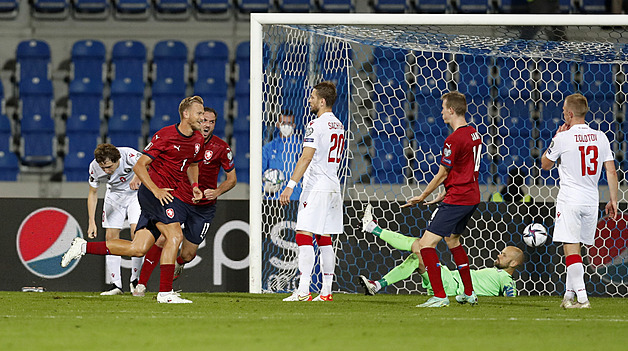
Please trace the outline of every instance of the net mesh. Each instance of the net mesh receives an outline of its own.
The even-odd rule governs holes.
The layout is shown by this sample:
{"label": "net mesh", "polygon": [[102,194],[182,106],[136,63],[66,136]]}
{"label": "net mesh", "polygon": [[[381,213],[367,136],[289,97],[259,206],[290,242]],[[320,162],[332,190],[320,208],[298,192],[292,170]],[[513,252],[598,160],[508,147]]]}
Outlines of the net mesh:
{"label": "net mesh", "polygon": [[[592,127],[606,132],[616,156],[620,185],[623,181],[626,123],[623,105],[626,95],[625,73],[628,69],[628,34],[620,30],[586,26],[550,27],[457,26],[266,25],[264,29],[263,56],[263,112],[264,168],[278,168],[289,178],[300,153],[304,126],[312,119],[307,102],[312,86],[325,79],[337,83],[338,98],[333,111],[344,124],[348,134],[342,178],[345,201],[345,232],[334,239],[338,259],[334,289],[346,292],[359,292],[356,276],[362,274],[377,280],[409,254],[394,249],[378,238],[361,232],[359,220],[365,203],[370,202],[375,206],[375,216],[382,227],[419,238],[435,207],[398,208],[410,196],[418,195],[437,172],[444,140],[450,132],[441,117],[441,94],[456,89],[467,96],[469,108],[467,118],[482,135],[485,147],[480,169],[480,188],[483,201],[463,237],[473,268],[490,267],[501,249],[507,245],[519,246],[526,254],[527,262],[515,275],[520,294],[563,294],[565,269],[559,245],[552,243],[554,203],[558,190],[557,169],[547,172],[540,169],[540,158],[562,121],[562,100],[576,91],[587,97],[591,113],[586,117]],[[263,251],[262,290],[269,292],[288,292],[294,290],[298,273],[294,226],[296,219],[296,202],[284,209],[277,201],[278,193],[264,193],[263,208]],[[625,262],[628,218],[622,216],[617,220],[600,220],[594,245],[584,250],[588,287],[592,295],[628,296],[628,267]],[[293,138],[284,140],[281,151],[273,152],[280,163],[270,167],[272,143],[282,139],[277,127],[283,113],[294,114],[296,126]],[[520,234],[529,223],[542,223],[548,230],[551,238],[541,247],[527,247]],[[417,274],[387,288],[383,291],[393,293],[424,292]],[[441,243],[438,248],[442,262],[453,269],[452,261],[445,244]],[[312,283],[313,292],[320,288],[320,270],[317,262]],[[601,201],[609,200],[604,172],[600,183]],[[625,207],[625,187],[620,187],[620,210]]]}

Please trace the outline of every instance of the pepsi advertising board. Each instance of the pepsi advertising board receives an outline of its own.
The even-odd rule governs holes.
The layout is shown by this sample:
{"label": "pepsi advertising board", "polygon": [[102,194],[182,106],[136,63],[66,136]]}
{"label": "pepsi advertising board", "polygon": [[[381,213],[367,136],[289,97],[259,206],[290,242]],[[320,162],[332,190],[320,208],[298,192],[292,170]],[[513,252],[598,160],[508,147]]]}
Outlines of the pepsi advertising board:
{"label": "pepsi advertising board", "polygon": [[[50,291],[101,291],[105,289],[105,256],[85,255],[63,269],[60,264],[62,255],[75,237],[86,237],[88,213],[85,199],[0,199],[4,214],[4,222],[1,233],[3,243],[0,247],[0,254],[3,259],[2,274],[5,278],[0,283],[0,291],[18,291],[27,286],[40,286]],[[197,257],[186,265],[181,278],[174,282],[174,288],[190,292],[203,292],[248,291],[248,200],[225,200],[218,203],[216,214],[208,235],[198,250]],[[130,259],[122,258],[122,274],[123,290],[129,293]],[[159,271],[158,267],[153,273],[147,287],[150,292],[158,291]],[[95,241],[104,241],[104,230],[100,227]],[[122,231],[121,238],[130,238],[128,229]],[[96,213],[101,214],[102,199]]]}

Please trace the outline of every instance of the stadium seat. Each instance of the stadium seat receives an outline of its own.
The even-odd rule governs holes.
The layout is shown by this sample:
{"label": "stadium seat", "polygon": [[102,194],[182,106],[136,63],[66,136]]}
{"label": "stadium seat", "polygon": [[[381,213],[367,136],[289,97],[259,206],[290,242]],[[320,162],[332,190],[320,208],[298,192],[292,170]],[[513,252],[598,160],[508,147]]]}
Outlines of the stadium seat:
{"label": "stadium seat", "polygon": [[[29,80],[22,80],[19,85],[19,110],[18,114],[24,123],[25,118],[27,120],[33,119],[39,121],[37,124],[33,125],[34,129],[40,128],[36,125],[46,126],[52,126],[52,132],[54,132],[53,109],[54,104],[53,99],[53,89],[51,80],[34,77]],[[23,122],[22,124],[22,133],[25,129]]]}
{"label": "stadium seat", "polygon": [[167,79],[155,82],[152,86],[151,109],[151,118],[149,124],[149,137],[153,136],[155,132],[166,126],[178,123],[180,119],[178,108],[181,101],[185,96],[186,87],[184,83],[167,78]]}
{"label": "stadium seat", "polygon": [[84,182],[88,180],[89,176],[89,166],[93,158],[93,153],[90,153],[82,151],[75,151],[67,154],[64,158],[64,167],[63,172],[65,181],[72,182]]}
{"label": "stadium seat", "polygon": [[104,19],[109,16],[110,8],[108,0],[73,0],[73,17],[80,19]]}
{"label": "stadium seat", "polygon": [[248,95],[250,90],[250,41],[246,41],[239,44],[236,49],[235,68],[236,72],[235,93],[237,95]]}
{"label": "stadium seat", "polygon": [[111,60],[112,66],[112,80],[128,78],[134,81],[140,81],[145,82],[147,77],[146,72],[146,48],[143,42],[127,40],[116,42],[112,50],[112,56]]}
{"label": "stadium seat", "polygon": [[65,142],[65,152],[66,156],[73,153],[82,152],[90,155],[101,142],[101,137],[99,132],[93,132],[70,132],[66,133]]}
{"label": "stadium seat", "polygon": [[19,168],[19,159],[14,153],[7,150],[0,150],[0,181],[17,181],[20,169]]}
{"label": "stadium seat", "polygon": [[110,103],[112,111],[108,121],[108,130],[107,134],[111,143],[117,146],[128,146],[137,149],[139,148],[142,131],[142,125],[144,114],[144,83],[131,81],[128,77],[126,79],[113,81],[111,85],[111,99]]}
{"label": "stadium seat", "polygon": [[219,82],[227,82],[227,72],[229,68],[229,50],[225,42],[216,40],[199,42],[196,46],[194,53],[193,65],[194,71],[194,81],[201,79],[212,78]]}
{"label": "stadium seat", "polygon": [[[203,98],[206,107],[214,108],[218,114],[215,134],[221,137],[224,137],[224,131],[226,120],[225,118],[227,114],[226,109],[228,104],[227,91],[227,85],[223,82],[218,82],[212,78],[208,78],[204,80],[198,80],[194,85],[194,94]],[[236,101],[238,101],[238,97],[236,97]]]}
{"label": "stadium seat", "polygon": [[234,131],[233,137],[234,143],[233,141],[234,146],[232,149],[234,157],[234,163],[236,170],[238,178],[238,182],[249,183],[250,155],[250,137],[249,133],[235,133]]}
{"label": "stadium seat", "polygon": [[371,4],[374,11],[380,13],[404,13],[409,10],[409,0],[373,0]]}
{"label": "stadium seat", "polygon": [[199,19],[229,19],[231,16],[231,0],[194,0],[195,12],[195,16]]}
{"label": "stadium seat", "polygon": [[577,66],[580,73],[582,73],[582,79],[578,86],[578,91],[588,98],[607,100],[615,100],[615,95],[617,91],[617,87],[614,70],[614,65],[610,63],[600,64],[597,63],[581,62]]}
{"label": "stadium seat", "polygon": [[579,0],[580,7],[579,8],[581,12],[586,13],[591,13],[604,14],[608,13],[607,4],[607,0]]}
{"label": "stadium seat", "polygon": [[373,131],[379,133],[383,132],[389,134],[394,134],[400,136],[404,136],[407,122],[405,111],[407,107],[404,102],[406,101],[406,91],[399,85],[390,84],[385,86],[375,83],[373,101],[375,105],[375,109],[376,113],[373,119]]}
{"label": "stadium seat", "polygon": [[53,100],[52,85],[50,81],[40,81],[36,77],[29,81],[24,81],[20,82],[20,103],[21,111],[20,126],[21,136],[20,153],[24,164],[31,166],[45,166],[50,164],[54,161],[56,156],[55,123],[52,117],[52,110]]}
{"label": "stadium seat", "polygon": [[150,16],[151,12],[151,4],[149,0],[113,0],[114,8],[114,17],[122,19],[146,19]]}
{"label": "stadium seat", "polygon": [[500,144],[498,154],[502,154],[517,155],[526,158],[530,157],[530,153],[531,147],[530,142],[532,141],[531,136],[531,132],[533,128],[533,124],[527,116],[523,117],[511,116],[512,117],[502,118],[501,123],[498,129],[501,140],[501,146]]}
{"label": "stadium seat", "polygon": [[12,19],[16,17],[18,13],[19,7],[19,0],[0,0],[0,18],[5,19]]}
{"label": "stadium seat", "polygon": [[238,9],[240,13],[245,14],[264,12],[268,12],[271,6],[269,0],[236,0],[235,2]]}
{"label": "stadium seat", "polygon": [[29,80],[34,77],[37,77],[41,79],[50,79],[50,70],[49,70],[51,54],[50,53],[50,48],[47,42],[39,40],[27,40],[19,43],[16,52],[16,81]]}
{"label": "stadium seat", "polygon": [[404,86],[407,86],[406,79],[406,74],[408,70],[408,66],[406,60],[407,50],[377,46],[373,51],[373,68],[376,76],[380,82],[385,85],[387,81]]}
{"label": "stadium seat", "polygon": [[188,76],[188,50],[186,46],[182,41],[174,40],[165,40],[157,43],[154,48],[153,53],[152,70],[153,81],[162,81],[168,78],[180,82],[187,82]]}
{"label": "stadium seat", "polygon": [[534,89],[530,65],[532,60],[528,59],[515,60],[509,57],[498,57],[496,61],[498,68],[499,75],[496,80],[496,84],[498,92],[498,97],[499,115],[504,119],[515,117],[521,119],[530,119],[533,106],[531,98],[531,93]]}
{"label": "stadium seat", "polygon": [[491,57],[483,53],[479,54],[473,50],[469,50],[471,54],[462,54],[456,55],[456,61],[458,64],[458,91],[466,96],[473,99],[478,98],[483,98],[490,95],[490,88],[493,82],[489,82],[491,67]]}
{"label": "stadium seat", "polygon": [[[348,75],[348,66],[353,60],[353,51],[349,45],[343,42],[337,42],[331,41],[323,44],[318,52],[318,62],[322,62],[322,79],[326,81],[332,81],[336,86],[337,94],[337,98],[334,111],[337,117],[343,124],[347,125],[349,117],[349,107],[348,100],[350,89]],[[296,121],[299,128],[303,128],[303,121]]]}
{"label": "stadium seat", "polygon": [[64,19],[68,17],[70,7],[69,0],[31,0],[31,11],[32,15],[36,18],[49,19]]}
{"label": "stadium seat", "polygon": [[11,122],[7,116],[3,114],[0,114],[0,151],[8,151],[13,150],[13,143],[12,141],[13,135]]}
{"label": "stadium seat", "polygon": [[372,136],[372,173],[371,182],[378,184],[400,184],[405,182],[404,167],[407,167],[407,161],[405,157],[403,141],[403,137],[396,135],[388,135],[385,133],[374,133]]}
{"label": "stadium seat", "polygon": [[491,12],[492,8],[491,1],[489,0],[456,0],[457,13],[487,13]]}
{"label": "stadium seat", "polygon": [[417,12],[424,13],[444,13],[450,10],[449,5],[449,0],[415,0],[415,8]]}
{"label": "stadium seat", "polygon": [[442,102],[439,97],[431,96],[417,96],[417,112],[414,127],[414,135],[417,140],[422,137],[436,145],[441,146],[446,138],[449,134],[449,130],[441,118]]}
{"label": "stadium seat", "polygon": [[0,82],[0,115],[5,114],[6,112],[6,102],[5,98],[4,87],[1,81]]}
{"label": "stadium seat", "polygon": [[155,17],[158,19],[169,19],[184,20],[190,17],[192,5],[190,0],[154,0],[155,12]]}
{"label": "stadium seat", "polygon": [[340,13],[347,13],[356,11],[355,10],[354,0],[320,0],[318,2],[321,12]]}
{"label": "stadium seat", "polygon": [[278,9],[283,12],[294,13],[303,13],[310,12],[314,7],[314,0],[278,0],[277,3]]}
{"label": "stadium seat", "polygon": [[101,121],[104,117],[103,84],[101,81],[93,81],[86,77],[81,79],[76,79],[70,83],[69,89],[68,100],[69,113],[66,123],[66,133],[87,133],[100,134]]}
{"label": "stadium seat", "polygon": [[106,77],[104,69],[106,54],[106,50],[104,45],[101,41],[95,40],[82,40],[74,43],[72,48],[70,78],[72,80],[87,77],[93,81],[105,81]]}
{"label": "stadium seat", "polygon": [[557,61],[549,59],[539,59],[537,68],[541,74],[537,87],[541,94],[541,101],[561,102],[565,97],[574,93],[573,77],[574,75],[572,62],[564,61]]}

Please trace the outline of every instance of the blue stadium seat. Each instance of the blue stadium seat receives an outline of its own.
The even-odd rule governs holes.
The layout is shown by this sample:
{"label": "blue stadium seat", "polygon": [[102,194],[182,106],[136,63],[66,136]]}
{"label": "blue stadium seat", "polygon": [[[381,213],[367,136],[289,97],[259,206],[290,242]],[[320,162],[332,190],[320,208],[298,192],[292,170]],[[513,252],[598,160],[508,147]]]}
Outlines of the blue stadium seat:
{"label": "blue stadium seat", "polygon": [[447,0],[415,0],[415,7],[417,12],[426,13],[444,13],[450,10],[449,1]]}
{"label": "blue stadium seat", "polygon": [[375,105],[375,109],[376,113],[373,120],[373,131],[379,133],[383,132],[389,134],[394,134],[400,136],[405,135],[406,124],[407,119],[405,113],[407,107],[404,102],[406,101],[406,92],[401,85],[396,85],[392,84],[384,86],[376,83],[374,86],[374,92],[373,101]]}
{"label": "blue stadium seat", "polygon": [[474,53],[472,48],[470,55],[464,54],[456,55],[456,61],[458,64],[459,79],[457,80],[458,84],[458,91],[463,94],[469,99],[483,98],[490,95],[490,88],[492,84],[490,81],[491,57],[483,54]]}
{"label": "blue stadium seat", "polygon": [[169,78],[173,79],[175,81],[186,82],[188,78],[188,67],[187,63],[188,59],[188,50],[186,46],[182,41],[174,40],[164,40],[166,41],[161,41],[156,44],[153,51],[153,61],[152,65],[154,81],[160,81]]}
{"label": "blue stadium seat", "polygon": [[384,133],[376,133],[372,135],[372,145],[373,149],[372,158],[372,171],[371,182],[377,184],[400,184],[405,182],[404,167],[407,167],[407,161],[404,155],[403,137],[396,135],[388,135]]}
{"label": "blue stadium seat", "polygon": [[56,155],[55,124],[52,117],[53,99],[52,83],[48,80],[41,80],[34,76],[31,80],[22,80],[20,83],[20,104],[21,116],[20,120],[21,142],[20,146],[22,161],[25,164],[32,166],[45,166],[54,162]]}
{"label": "blue stadium seat", "polygon": [[4,114],[6,113],[5,108],[6,110],[5,103],[5,98],[4,87],[2,83],[0,81],[0,115]]}
{"label": "blue stadium seat", "polygon": [[615,100],[615,95],[617,91],[617,87],[614,70],[614,65],[610,63],[601,64],[593,63],[583,62],[578,64],[578,69],[582,74],[582,79],[578,87],[579,92],[590,99]]}
{"label": "blue stadium seat", "polygon": [[66,156],[73,153],[82,152],[89,155],[92,154],[95,149],[101,142],[101,137],[99,132],[67,132],[65,139],[65,150]]}
{"label": "blue stadium seat", "polygon": [[67,154],[64,158],[64,168],[63,172],[65,181],[72,182],[84,182],[88,180],[89,176],[89,166],[93,158],[93,153],[86,152],[82,151],[75,151]]}
{"label": "blue stadium seat", "polygon": [[196,45],[194,53],[194,81],[211,77],[220,82],[227,82],[227,73],[229,66],[229,49],[224,41],[212,40],[200,42]]}
{"label": "blue stadium seat", "polygon": [[250,137],[249,133],[235,133],[234,131],[233,137],[234,143],[233,141],[234,146],[232,150],[234,155],[234,162],[236,170],[238,177],[238,182],[249,183],[250,155]]}
{"label": "blue stadium seat", "polygon": [[[45,79],[41,79],[37,77],[34,77],[29,80],[22,80],[19,84],[19,114],[21,119],[30,119],[36,116],[46,127],[49,123],[52,127],[52,131],[54,132],[53,109],[53,92],[52,81]],[[22,126],[22,132],[24,132],[24,126]]]}
{"label": "blue stadium seat", "polygon": [[575,92],[573,82],[573,63],[566,61],[557,61],[549,59],[539,59],[537,68],[541,74],[537,87],[541,94],[541,101],[547,101],[560,102],[564,100],[565,97],[574,93]]}
{"label": "blue stadium seat", "polygon": [[380,13],[404,13],[409,10],[409,0],[373,0],[371,5],[374,11]]}
{"label": "blue stadium seat", "polygon": [[499,115],[504,119],[515,117],[521,119],[529,119],[533,108],[533,103],[531,99],[531,93],[533,89],[533,84],[531,70],[529,66],[531,60],[518,60],[508,57],[498,57],[496,61],[498,68],[499,75],[496,80],[496,84],[498,92],[498,97]]}
{"label": "blue stadium seat", "polygon": [[246,14],[264,12],[268,12],[270,8],[270,0],[236,0],[235,2],[237,6],[240,13]]}
{"label": "blue stadium seat", "polygon": [[13,143],[12,141],[13,135],[11,122],[7,116],[3,114],[0,114],[0,151],[9,151],[13,149]]}
{"label": "blue stadium seat", "polygon": [[[451,59],[451,55],[438,52],[418,51],[413,53],[416,58],[416,64],[420,72],[416,76],[417,92],[417,96],[421,96],[426,98],[433,97],[439,99],[445,92],[449,91],[448,86],[448,79],[447,75],[449,62]],[[437,104],[438,114],[440,114],[440,102]]]}
{"label": "blue stadium seat", "polygon": [[20,169],[19,168],[19,160],[17,156],[12,152],[4,150],[0,150],[0,181],[17,181]]}
{"label": "blue stadium seat", "polygon": [[180,81],[175,81],[168,78],[164,80],[154,82],[152,86],[152,109],[151,118],[149,124],[149,137],[153,136],[155,132],[166,126],[178,123],[180,120],[178,109],[181,100],[185,98],[186,88],[185,84]]}
{"label": "blue stadium seat", "polygon": [[227,19],[231,16],[230,12],[231,6],[231,0],[194,0],[195,12],[196,17],[200,19]]}
{"label": "blue stadium seat", "polygon": [[581,12],[586,13],[590,13],[605,14],[609,12],[606,5],[607,1],[605,0],[580,0],[579,3]]}
{"label": "blue stadium seat", "polygon": [[149,17],[151,13],[151,4],[149,0],[113,0],[115,12],[114,13],[115,17],[122,19],[145,19]]}
{"label": "blue stadium seat", "polygon": [[80,19],[104,19],[109,16],[110,9],[108,0],[73,0],[73,16]]}
{"label": "blue stadium seat", "polygon": [[111,143],[117,146],[127,146],[139,149],[144,113],[144,83],[131,81],[128,77],[124,79],[113,81],[111,85],[111,100],[112,112],[108,122],[108,136]]}
{"label": "blue stadium seat", "polygon": [[344,13],[355,12],[355,7],[353,0],[320,0],[318,2],[321,12]]}
{"label": "blue stadium seat", "polygon": [[74,43],[71,55],[71,79],[79,79],[86,77],[93,81],[104,81],[106,77],[103,69],[106,57],[106,50],[104,45],[101,41],[95,40],[82,40]]}
{"label": "blue stadium seat", "polygon": [[236,49],[236,56],[235,60],[236,68],[236,73],[235,92],[236,96],[241,95],[248,95],[250,90],[250,41],[246,41],[239,44]]}
{"label": "blue stadium seat", "polygon": [[487,13],[491,12],[492,8],[491,1],[489,0],[456,0],[457,12],[462,13]]}
{"label": "blue stadium seat", "polygon": [[502,154],[517,155],[526,158],[530,157],[531,143],[531,134],[533,127],[532,121],[527,116],[523,117],[511,116],[512,117],[502,118],[501,124],[498,129],[501,139],[501,146],[500,144],[498,154]]}
{"label": "blue stadium seat", "polygon": [[0,0],[0,18],[5,19],[12,19],[16,17],[18,13],[19,7],[19,0]]}
{"label": "blue stadium seat", "polygon": [[51,55],[50,52],[50,48],[47,42],[39,40],[27,40],[19,43],[16,52],[16,73],[17,71],[16,81],[29,80],[34,77],[37,77],[41,79],[50,79],[50,73],[49,68]]}
{"label": "blue stadium seat", "polygon": [[100,80],[93,81],[86,77],[81,79],[76,79],[70,83],[68,96],[69,112],[66,124],[66,133],[85,133],[100,134],[100,129],[101,121],[104,117],[103,84]]}
{"label": "blue stadium seat", "polygon": [[391,82],[405,86],[407,86],[406,79],[406,73],[408,70],[408,66],[406,60],[407,51],[403,49],[384,47],[377,46],[373,51],[373,66],[376,77],[384,84],[387,82]]}
{"label": "blue stadium seat", "polygon": [[413,176],[416,182],[424,184],[429,183],[431,180],[437,173],[439,169],[442,149],[443,145],[437,145],[427,140],[419,140],[414,151],[414,158],[412,161]]}
{"label": "blue stadium seat", "polygon": [[[348,76],[348,64],[353,61],[353,52],[350,46],[343,42],[337,42],[331,41],[322,45],[318,53],[318,62],[322,62],[322,78],[326,81],[331,81],[336,85],[337,97],[334,112],[338,118],[343,124],[347,125],[349,117],[349,108],[348,99],[350,92],[350,88]],[[296,123],[299,128],[303,127],[302,122],[300,121]]]}
{"label": "blue stadium seat", "polygon": [[63,19],[68,17],[70,7],[69,0],[31,0],[31,12],[34,18],[54,19]]}
{"label": "blue stadium seat", "polygon": [[314,7],[314,0],[278,0],[277,5],[280,11],[284,12],[295,13],[303,13],[310,12]]}
{"label": "blue stadium seat", "polygon": [[430,96],[417,96],[417,112],[414,127],[414,133],[415,139],[422,141],[425,140],[436,145],[441,146],[446,138],[449,134],[449,130],[446,124],[442,121],[441,112],[442,110],[440,97]]}
{"label": "blue stadium seat", "polygon": [[146,48],[144,44],[138,41],[127,40],[117,42],[112,49],[112,56],[111,60],[112,64],[112,80],[128,78],[134,81],[146,81]]}
{"label": "blue stadium seat", "polygon": [[562,118],[562,102],[553,102],[549,101],[541,104],[540,106],[540,110],[542,118],[538,126],[540,134],[540,137],[543,142],[543,147],[546,148],[548,147],[551,140],[555,134],[557,130],[564,122]]}
{"label": "blue stadium seat", "polygon": [[[198,80],[194,85],[194,94],[203,98],[205,106],[214,108],[218,114],[217,119],[215,134],[221,137],[224,137],[224,129],[226,121],[225,117],[227,115],[226,111],[228,102],[227,95],[227,85],[223,82],[218,82],[212,78],[208,78],[204,80]],[[236,97],[236,101],[238,101],[238,97]]]}
{"label": "blue stadium seat", "polygon": [[191,0],[154,0],[155,11],[155,15],[157,19],[187,19],[191,14],[190,10],[192,7]]}

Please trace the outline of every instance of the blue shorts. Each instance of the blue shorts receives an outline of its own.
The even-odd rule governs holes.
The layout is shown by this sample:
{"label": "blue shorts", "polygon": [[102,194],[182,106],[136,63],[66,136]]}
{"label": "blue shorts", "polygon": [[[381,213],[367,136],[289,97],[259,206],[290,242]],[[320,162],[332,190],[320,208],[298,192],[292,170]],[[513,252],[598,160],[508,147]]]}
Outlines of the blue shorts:
{"label": "blue shorts", "polygon": [[[145,221],[160,222],[164,224],[168,224],[177,222],[182,223],[180,214],[177,210],[177,203],[173,201],[163,207],[161,203],[145,185],[141,185],[138,191],[138,198],[141,208],[141,213],[140,217],[145,217]],[[141,228],[138,220],[138,228]]]}
{"label": "blue shorts", "polygon": [[443,203],[441,203],[437,209],[433,212],[432,217],[428,225],[427,230],[442,237],[448,237],[452,234],[462,234],[466,228],[468,222],[478,207],[478,204],[474,205],[454,205]]}
{"label": "blue shorts", "polygon": [[194,244],[199,245],[205,239],[215,215],[216,209],[216,204],[202,205],[193,205],[185,204],[187,207],[186,219],[184,223],[183,234],[186,240]]}

